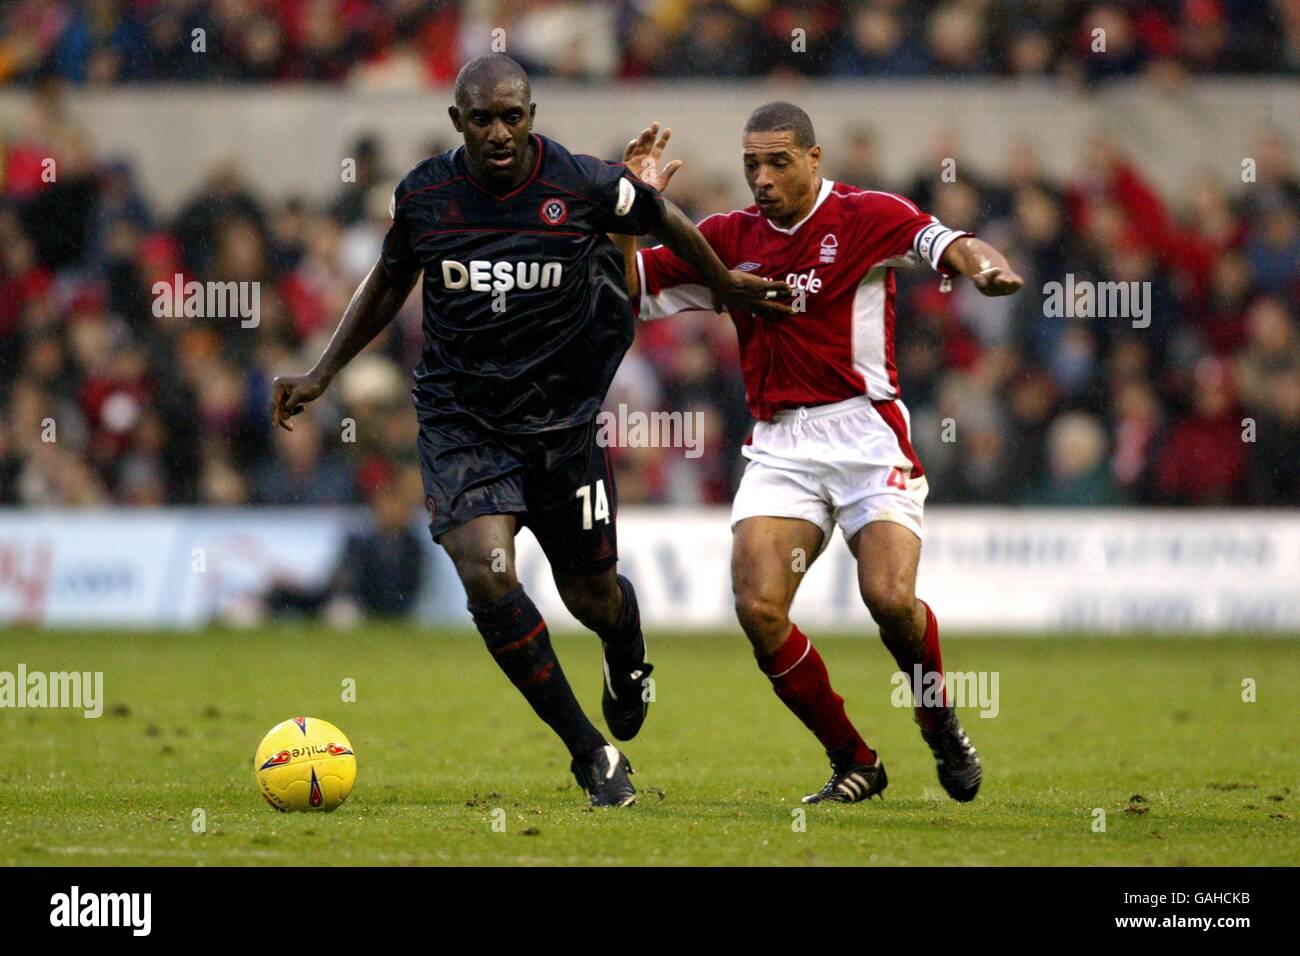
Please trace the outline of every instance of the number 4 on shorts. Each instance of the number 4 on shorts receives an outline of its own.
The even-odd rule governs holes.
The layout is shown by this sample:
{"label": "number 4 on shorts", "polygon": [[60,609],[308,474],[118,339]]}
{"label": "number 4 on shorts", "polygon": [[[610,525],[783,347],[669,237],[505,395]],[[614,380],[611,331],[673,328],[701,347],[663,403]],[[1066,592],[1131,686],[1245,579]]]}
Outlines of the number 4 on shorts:
{"label": "number 4 on shorts", "polygon": [[887,479],[887,485],[893,487],[904,490],[908,489],[907,488],[906,478],[899,467],[894,467],[891,470]]}
{"label": "number 4 on shorts", "polygon": [[601,479],[591,485],[578,487],[574,496],[582,499],[582,524],[583,530],[592,530],[594,521],[609,522],[609,507],[603,479]]}

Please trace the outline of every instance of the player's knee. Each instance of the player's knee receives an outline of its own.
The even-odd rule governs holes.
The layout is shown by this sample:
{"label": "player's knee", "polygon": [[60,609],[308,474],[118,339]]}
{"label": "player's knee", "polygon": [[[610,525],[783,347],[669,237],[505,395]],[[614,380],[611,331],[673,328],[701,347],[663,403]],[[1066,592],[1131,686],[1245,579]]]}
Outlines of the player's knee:
{"label": "player's knee", "polygon": [[448,551],[471,604],[478,604],[494,601],[506,596],[519,586],[512,563],[494,560],[491,554],[486,555],[465,552],[457,553]]}
{"label": "player's knee", "polygon": [[872,578],[863,582],[861,588],[862,597],[871,616],[878,625],[887,625],[910,621],[914,613],[915,596],[911,588],[905,582],[886,578]]}
{"label": "player's knee", "polygon": [[782,639],[789,630],[789,623],[785,603],[761,591],[742,590],[735,591],[735,610],[739,623],[756,647],[765,648]]}

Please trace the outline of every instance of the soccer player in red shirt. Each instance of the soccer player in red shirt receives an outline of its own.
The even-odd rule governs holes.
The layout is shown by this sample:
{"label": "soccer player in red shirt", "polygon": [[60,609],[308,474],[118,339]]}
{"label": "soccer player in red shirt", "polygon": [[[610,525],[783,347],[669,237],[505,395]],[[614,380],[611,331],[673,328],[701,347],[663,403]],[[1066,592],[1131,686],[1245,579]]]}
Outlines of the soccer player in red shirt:
{"label": "soccer player in red shirt", "polygon": [[[732,581],[737,616],[778,696],[818,738],[833,764],[829,782],[803,802],[857,802],[882,792],[888,783],[883,764],[849,720],[817,651],[788,615],[802,576],[839,527],[857,561],[860,592],[883,641],[913,685],[918,724],[937,761],[940,782],[954,800],[973,800],[982,780],[979,758],[957,719],[944,682],[937,620],[930,606],[915,596],[927,480],[909,437],[909,414],[901,399],[894,354],[894,268],[923,261],[946,277],[968,276],[985,296],[1011,295],[1024,284],[1001,253],[970,234],[952,231],[903,197],[835,182],[820,175],[821,150],[806,112],[790,103],[770,103],[752,112],[744,129],[742,161],[755,205],[704,219],[698,226],[728,268],[784,280],[795,291],[795,314],[771,321],[733,308],[749,407],[757,423],[743,451],[748,463],[733,505]],[[632,239],[621,239],[630,292],[643,320],[714,306],[713,297],[691,268],[662,245],[638,252]],[[661,191],[681,163],[659,164],[669,133],[653,125],[628,145],[626,158],[630,170]]]}

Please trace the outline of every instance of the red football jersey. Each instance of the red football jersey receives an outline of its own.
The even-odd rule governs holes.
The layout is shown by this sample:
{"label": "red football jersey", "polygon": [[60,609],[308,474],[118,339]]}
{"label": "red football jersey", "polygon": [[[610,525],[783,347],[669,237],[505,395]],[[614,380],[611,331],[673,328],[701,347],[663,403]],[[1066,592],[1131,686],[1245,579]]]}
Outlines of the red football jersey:
{"label": "red football jersey", "polygon": [[[947,245],[967,233],[951,230],[904,198],[890,193],[865,190],[824,179],[813,209],[805,219],[787,230],[773,225],[755,206],[706,218],[698,226],[725,265],[775,280],[785,280],[802,299],[802,312],[777,320],[766,320],[744,311],[731,312],[738,331],[742,368],[750,411],[761,421],[780,409],[828,404],[863,395],[881,401],[900,397],[894,357],[894,267],[925,262],[946,275],[955,273],[939,264]],[[685,311],[712,308],[712,296],[693,269],[662,245],[638,252],[641,319],[654,319]]]}

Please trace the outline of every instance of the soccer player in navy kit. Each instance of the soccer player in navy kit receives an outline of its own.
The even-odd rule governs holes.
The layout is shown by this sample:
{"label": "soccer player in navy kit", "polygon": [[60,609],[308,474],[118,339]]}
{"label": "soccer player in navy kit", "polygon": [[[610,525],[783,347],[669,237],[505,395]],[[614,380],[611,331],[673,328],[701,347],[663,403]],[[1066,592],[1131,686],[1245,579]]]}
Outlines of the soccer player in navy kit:
{"label": "soccer player in navy kit", "polygon": [[571,752],[573,773],[594,806],[627,805],[635,800],[628,761],[583,714],[554,653],[545,622],[515,577],[513,538],[522,524],[530,526],[550,561],[560,595],[572,614],[601,638],[604,650],[603,714],[615,739],[632,739],[646,718],[643,682],[649,673],[634,589],[616,570],[616,492],[608,456],[596,441],[595,416],[634,333],[621,256],[606,234],[653,234],[704,276],[718,307],[731,305],[774,317],[789,313],[787,285],[727,270],[688,217],[618,165],[571,152],[532,131],[535,109],[527,76],[515,61],[495,53],[467,63],[457,78],[450,116],[465,145],[418,164],[397,187],[382,255],[351,301],[321,359],[308,374],[275,379],[272,419],[290,429],[290,418],[325,391],[334,375],[393,319],[422,271],[425,348],[413,393],[420,425],[419,450],[432,535],[450,554],[467,594],[475,623],[499,666]]}

